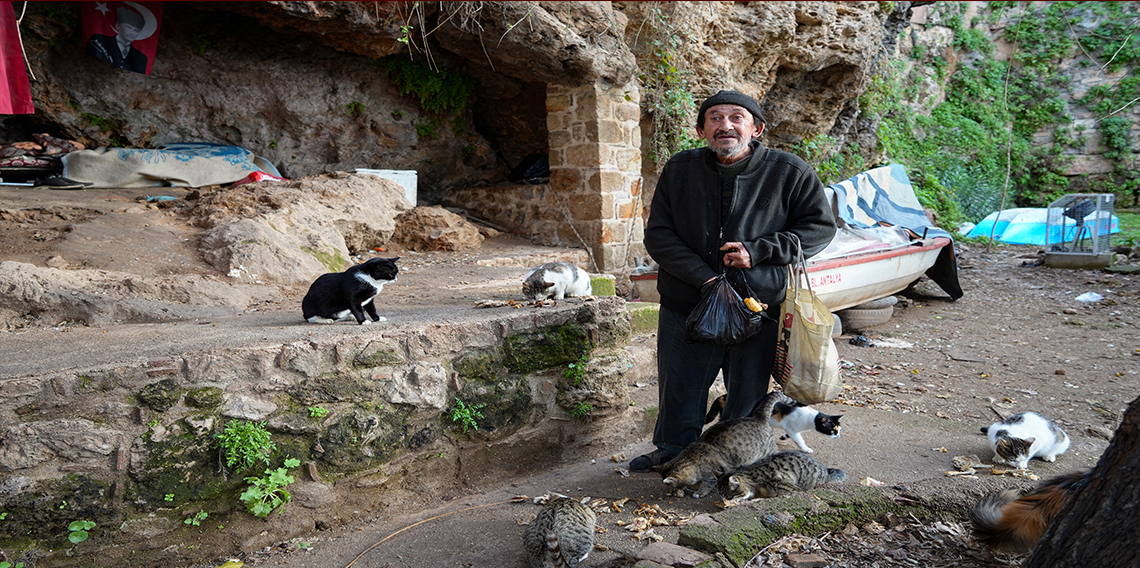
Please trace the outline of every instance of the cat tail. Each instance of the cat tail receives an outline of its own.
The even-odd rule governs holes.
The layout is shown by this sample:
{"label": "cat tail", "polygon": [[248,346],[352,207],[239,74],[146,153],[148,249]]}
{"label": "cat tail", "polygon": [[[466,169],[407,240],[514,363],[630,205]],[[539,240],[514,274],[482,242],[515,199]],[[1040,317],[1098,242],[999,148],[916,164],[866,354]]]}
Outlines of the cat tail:
{"label": "cat tail", "polygon": [[718,397],[714,400],[705,418],[704,424],[710,424],[720,416],[726,405],[727,394]]}
{"label": "cat tail", "polygon": [[995,551],[1022,552],[1030,550],[1041,537],[1054,517],[1086,486],[1091,470],[1083,470],[1049,479],[1028,495],[1016,499],[1016,491],[1009,490],[987,496],[969,513],[975,538],[990,549]]}
{"label": "cat tail", "polygon": [[783,402],[794,406],[797,402],[779,391],[773,391],[766,394],[750,415],[752,418],[760,418],[766,422],[771,418],[775,405],[779,402]]}
{"label": "cat tail", "polygon": [[846,477],[846,473],[842,470],[837,468],[828,468],[827,471],[828,475],[826,483],[837,483],[845,481]]}
{"label": "cat tail", "polygon": [[549,529],[545,529],[546,558],[549,565],[558,568],[563,568],[567,566],[561,548],[559,538],[555,532]]}

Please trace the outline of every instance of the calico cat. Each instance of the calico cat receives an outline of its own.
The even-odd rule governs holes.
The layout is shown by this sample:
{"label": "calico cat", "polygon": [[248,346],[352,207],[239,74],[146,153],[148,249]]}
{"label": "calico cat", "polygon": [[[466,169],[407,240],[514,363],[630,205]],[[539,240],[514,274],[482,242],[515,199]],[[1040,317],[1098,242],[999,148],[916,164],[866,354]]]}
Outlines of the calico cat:
{"label": "calico cat", "polygon": [[527,552],[531,568],[553,568],[567,566],[576,566],[585,560],[594,545],[596,514],[591,508],[575,500],[565,497],[558,497],[548,502],[540,511],[524,532],[523,539],[524,547]]}
{"label": "calico cat", "polygon": [[693,497],[698,498],[708,494],[715,485],[715,476],[730,472],[777,452],[774,434],[767,418],[778,401],[792,401],[780,392],[770,392],[763,398],[752,416],[722,421],[705,430],[697,440],[688,446],[669,462],[656,468],[661,473],[664,483],[674,488],[693,488]]}
{"label": "calico cat", "polygon": [[[786,434],[779,439],[790,439],[796,443],[800,450],[806,453],[814,453],[803,439],[802,433],[813,429],[832,438],[839,438],[841,433],[841,426],[839,422],[842,415],[829,415],[795,401],[795,404],[776,403],[770,419],[770,425],[783,429]],[[726,395],[722,395],[713,401],[712,405],[706,416],[705,424],[708,424],[717,418],[723,410],[726,400]]]}
{"label": "calico cat", "polygon": [[1020,412],[990,426],[980,428],[986,434],[994,453],[993,462],[1011,465],[1021,469],[1027,469],[1030,458],[1039,457],[1046,462],[1052,462],[1069,448],[1070,442],[1069,436],[1049,419],[1034,412]]}
{"label": "calico cat", "polygon": [[809,490],[823,483],[842,482],[847,478],[845,472],[836,468],[828,468],[817,459],[804,453],[795,451],[784,451],[766,457],[755,463],[718,477],[717,489],[727,505],[758,497],[766,498],[782,496],[792,492]]}
{"label": "calico cat", "polygon": [[302,309],[305,320],[314,323],[330,323],[349,320],[353,316],[360,325],[387,320],[377,314],[374,302],[375,297],[382,291],[384,285],[396,281],[399,270],[395,263],[399,258],[375,258],[351,267],[342,273],[326,273],[317,278],[310,287],[302,302]]}
{"label": "calico cat", "polygon": [[530,270],[525,277],[522,289],[523,295],[530,301],[551,298],[561,300],[568,296],[592,296],[592,286],[590,278],[586,271],[572,264],[565,262],[555,262],[541,265]]}
{"label": "calico cat", "polygon": [[1054,517],[1087,486],[1092,469],[1086,469],[1055,477],[1044,482],[1028,495],[1018,498],[1016,490],[1007,490],[984,497],[969,513],[975,539],[993,551],[1025,552],[1031,549],[1042,536]]}

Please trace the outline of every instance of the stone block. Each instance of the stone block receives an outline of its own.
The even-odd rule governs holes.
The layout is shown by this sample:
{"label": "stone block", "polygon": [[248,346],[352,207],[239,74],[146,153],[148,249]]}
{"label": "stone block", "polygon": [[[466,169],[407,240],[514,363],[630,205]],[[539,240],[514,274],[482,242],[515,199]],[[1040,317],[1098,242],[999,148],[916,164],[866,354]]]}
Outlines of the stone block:
{"label": "stone block", "polygon": [[548,93],[546,99],[546,109],[548,114],[561,112],[569,110],[571,106],[571,98],[569,93],[563,92],[552,94],[549,91],[554,89],[548,88]]}
{"label": "stone block", "polygon": [[638,104],[634,102],[624,102],[617,105],[614,114],[614,118],[623,121],[631,122],[637,124],[640,120],[640,108]]}
{"label": "stone block", "polygon": [[579,144],[567,148],[565,161],[566,165],[584,168],[598,168],[601,164],[597,146],[589,144]]}
{"label": "stone block", "polygon": [[602,200],[602,196],[597,194],[590,195],[577,195],[569,197],[570,207],[570,212],[574,220],[582,221],[585,220],[598,220],[603,218]]}
{"label": "stone block", "polygon": [[636,560],[647,560],[668,566],[679,567],[692,567],[710,561],[713,557],[705,553],[674,544],[663,542],[653,542],[636,554]]}
{"label": "stone block", "polygon": [[621,144],[625,143],[627,138],[624,133],[622,123],[612,120],[601,120],[597,122],[597,141],[601,143],[608,143]]}
{"label": "stone block", "polygon": [[824,557],[814,554],[797,554],[793,553],[785,556],[785,563],[792,568],[826,568],[830,565]]}
{"label": "stone block", "polygon": [[621,171],[636,174],[640,173],[641,167],[641,151],[636,147],[623,147],[613,150],[613,158],[611,162],[614,165]]}

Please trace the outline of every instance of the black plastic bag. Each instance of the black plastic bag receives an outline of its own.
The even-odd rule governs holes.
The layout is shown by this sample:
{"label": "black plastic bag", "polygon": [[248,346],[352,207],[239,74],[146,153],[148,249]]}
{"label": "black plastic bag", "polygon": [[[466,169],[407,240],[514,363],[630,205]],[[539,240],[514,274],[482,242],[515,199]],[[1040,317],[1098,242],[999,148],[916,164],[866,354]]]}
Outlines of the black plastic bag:
{"label": "black plastic bag", "polygon": [[[764,318],[771,319],[763,310],[753,311],[747,307],[741,293],[746,297],[752,297],[751,291],[739,271],[729,269],[728,273],[720,274],[712,281],[702,286],[701,299],[686,321],[686,340],[692,343],[711,343],[727,345],[740,343],[760,332]],[[730,282],[730,278],[736,283]]]}
{"label": "black plastic bag", "polygon": [[508,180],[513,183],[518,183],[522,182],[533,183],[549,178],[551,174],[548,155],[545,152],[526,155],[520,162],[508,175]]}

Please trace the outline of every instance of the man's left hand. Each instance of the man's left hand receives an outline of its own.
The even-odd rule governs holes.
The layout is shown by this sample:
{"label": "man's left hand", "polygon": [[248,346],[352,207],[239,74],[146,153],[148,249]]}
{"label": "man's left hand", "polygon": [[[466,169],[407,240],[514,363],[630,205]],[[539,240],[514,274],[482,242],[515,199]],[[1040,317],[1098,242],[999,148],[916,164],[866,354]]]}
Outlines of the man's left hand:
{"label": "man's left hand", "polygon": [[750,268],[752,267],[750,255],[741,242],[727,242],[718,250],[725,251],[730,251],[724,257],[723,261],[727,267]]}

